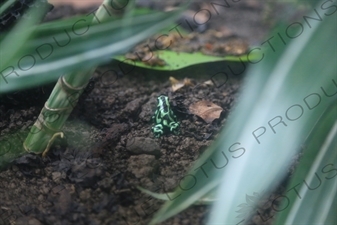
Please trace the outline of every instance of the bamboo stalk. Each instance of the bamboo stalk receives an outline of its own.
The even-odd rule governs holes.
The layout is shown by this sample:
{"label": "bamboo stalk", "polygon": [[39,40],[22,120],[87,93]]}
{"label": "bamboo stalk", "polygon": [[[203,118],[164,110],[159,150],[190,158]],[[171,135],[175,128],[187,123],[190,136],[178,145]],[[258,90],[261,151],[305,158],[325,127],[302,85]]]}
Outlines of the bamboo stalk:
{"label": "bamboo stalk", "polygon": [[[61,130],[65,122],[76,105],[79,98],[96,68],[83,71],[78,71],[67,74],[60,77],[51,94],[41,111],[37,120],[31,129],[29,134],[23,144],[24,149],[28,152],[38,154],[42,153],[44,157],[57,137],[63,138],[64,134]],[[110,12],[114,11],[113,7],[116,6],[111,3],[111,0],[104,0],[94,16],[92,23],[95,23],[106,20],[110,16]],[[129,2],[125,0],[119,0],[118,3],[123,6]]]}

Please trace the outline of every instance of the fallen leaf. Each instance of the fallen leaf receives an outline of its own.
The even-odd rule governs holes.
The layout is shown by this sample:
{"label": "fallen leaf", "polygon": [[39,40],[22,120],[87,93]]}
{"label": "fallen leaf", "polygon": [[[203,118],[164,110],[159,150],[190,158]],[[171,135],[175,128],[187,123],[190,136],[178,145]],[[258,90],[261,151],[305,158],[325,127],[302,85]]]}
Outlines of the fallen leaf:
{"label": "fallen leaf", "polygon": [[169,79],[171,83],[172,91],[174,92],[179,89],[185,86],[191,86],[193,85],[191,80],[188,78],[184,78],[184,80],[178,80],[175,78],[171,76],[170,78],[169,76]]}
{"label": "fallen leaf", "polygon": [[219,118],[221,113],[223,110],[221,107],[209,101],[203,100],[198,102],[197,102],[189,106],[189,110],[191,113],[200,117],[207,123],[212,123],[214,120]]}
{"label": "fallen leaf", "polygon": [[212,80],[208,80],[203,83],[204,84],[210,86],[214,86],[214,84]]}

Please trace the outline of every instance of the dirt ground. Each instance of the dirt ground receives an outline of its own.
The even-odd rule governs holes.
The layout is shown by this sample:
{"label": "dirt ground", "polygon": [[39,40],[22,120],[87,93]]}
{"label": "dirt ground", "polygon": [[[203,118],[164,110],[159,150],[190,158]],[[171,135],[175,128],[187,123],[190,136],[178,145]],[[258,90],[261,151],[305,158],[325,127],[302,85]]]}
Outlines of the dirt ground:
{"label": "dirt ground", "polygon": [[[31,225],[52,224],[56,225],[75,224],[111,224],[122,225],[147,224],[163,202],[142,193],[135,187],[139,185],[150,190],[163,193],[173,191],[189,168],[214,140],[226,121],[227,116],[236,101],[241,82],[245,75],[231,75],[225,85],[205,84],[213,75],[222,70],[225,62],[198,65],[177,71],[167,72],[152,71],[138,68],[127,74],[120,73],[116,76],[111,70],[118,70],[123,64],[113,61],[108,64],[100,66],[96,71],[94,77],[64,127],[65,138],[55,142],[46,158],[35,155],[25,155],[0,172],[0,224],[27,224]],[[231,2],[231,7],[219,15],[214,15],[207,25],[206,29],[217,29],[231,33],[245,39],[252,46],[263,41],[272,25],[287,7],[278,7],[278,11],[272,13],[268,11],[270,6],[259,1],[243,1],[236,3]],[[1,96],[0,115],[1,138],[19,131],[26,132],[36,119],[53,86],[53,84],[44,87]],[[180,135],[166,135],[156,139],[151,131],[152,123],[151,119],[156,107],[156,98],[161,94],[168,95],[180,122]],[[206,206],[193,206],[161,224],[165,225],[190,225],[204,224],[210,209]],[[190,104],[201,100],[207,100],[221,107],[223,111],[220,118],[210,123],[206,123],[200,118],[189,113],[188,108]],[[46,21],[80,13],[92,12],[92,7],[79,10],[66,5],[58,5],[47,16]],[[187,77],[192,79],[193,86],[184,87],[173,93],[169,81],[170,76],[180,79]],[[254,215],[249,223],[259,225],[272,223],[272,213],[266,209],[263,214],[266,221],[261,220],[259,215]],[[206,0],[204,3],[192,4],[191,9],[196,11],[201,8],[210,7]],[[240,68],[240,65],[232,64],[233,68]]]}

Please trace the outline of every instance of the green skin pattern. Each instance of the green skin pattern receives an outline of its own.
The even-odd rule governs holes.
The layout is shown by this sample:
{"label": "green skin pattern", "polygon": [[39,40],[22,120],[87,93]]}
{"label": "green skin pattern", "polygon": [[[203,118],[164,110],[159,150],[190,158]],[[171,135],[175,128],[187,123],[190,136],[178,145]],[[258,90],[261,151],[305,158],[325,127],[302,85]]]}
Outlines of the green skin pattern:
{"label": "green skin pattern", "polygon": [[155,137],[159,137],[165,133],[167,131],[168,131],[174,134],[179,134],[178,128],[180,123],[176,121],[177,119],[170,107],[168,96],[162,95],[157,98],[158,105],[154,115],[152,118],[154,120],[155,124],[156,125],[152,127],[153,134],[154,132]]}

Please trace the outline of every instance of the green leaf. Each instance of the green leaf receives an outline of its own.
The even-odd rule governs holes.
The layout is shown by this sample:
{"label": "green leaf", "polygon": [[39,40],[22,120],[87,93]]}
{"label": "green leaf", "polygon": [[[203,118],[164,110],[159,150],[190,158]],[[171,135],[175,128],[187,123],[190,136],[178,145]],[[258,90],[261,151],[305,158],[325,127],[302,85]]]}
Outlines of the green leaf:
{"label": "green leaf", "polygon": [[[141,15],[129,18],[114,19],[87,27],[87,22],[88,18],[83,17],[81,21],[77,21],[75,29],[64,30],[56,34],[51,29],[51,34],[39,31],[38,37],[33,33],[34,37],[25,43],[10,61],[1,65],[0,70],[5,75],[0,77],[0,94],[15,90],[36,86],[53,81],[63,74],[80,69],[88,69],[110,60],[111,56],[125,52],[136,44],[163,27],[169,25],[180,14],[180,10],[167,13],[157,13],[146,15]],[[4,57],[11,52],[11,48],[1,48],[1,57]],[[60,21],[59,24],[54,23],[54,28],[60,30],[63,24],[70,26],[66,21]],[[55,42],[55,38],[58,41],[59,45]],[[19,32],[15,35],[22,35]],[[25,34],[26,30],[21,33]]]}
{"label": "green leaf", "polygon": [[1,15],[16,1],[14,0],[8,0],[4,2],[0,7],[0,15]]}
{"label": "green leaf", "polygon": [[[155,53],[158,57],[166,62],[166,66],[151,66],[143,62],[134,60],[127,58],[123,55],[115,56],[114,59],[118,60],[124,63],[130,64],[133,66],[141,67],[150,69],[159,70],[169,71],[181,69],[189,66],[198,64],[216,62],[221,61],[248,62],[248,55],[236,56],[228,56],[222,57],[206,55],[200,52],[191,53],[181,52],[176,52],[168,50],[161,50],[159,51],[155,51]],[[249,60],[254,60],[259,57],[257,53],[253,52],[249,56]],[[150,59],[145,59],[148,60]]]}
{"label": "green leaf", "polygon": [[[11,29],[11,32],[6,35],[2,33],[2,37],[0,39],[1,43],[0,54],[0,82],[0,94],[2,89],[1,84],[4,82],[2,73],[3,74],[4,70],[16,54],[23,48],[24,48],[25,44],[34,31],[34,25],[40,21],[42,16],[47,10],[47,6],[46,4],[41,8],[34,8],[30,10],[31,19],[26,20],[24,19],[20,19],[17,25]],[[4,7],[6,6],[6,2]],[[31,29],[27,28],[31,27]]]}
{"label": "green leaf", "polygon": [[[159,223],[185,209],[217,187],[217,196],[219,200],[213,206],[208,224],[235,224],[239,222],[236,211],[238,206],[246,201],[245,197],[255,192],[260,193],[264,192],[268,193],[276,187],[284,176],[291,161],[321,116],[330,105],[336,103],[336,82],[337,66],[335,62],[337,58],[336,51],[337,29],[335,25],[336,15],[325,15],[322,21],[310,21],[311,28],[307,26],[298,37],[286,45],[280,40],[274,45],[274,50],[264,51],[264,59],[249,69],[243,88],[242,93],[237,105],[231,114],[223,131],[219,136],[217,140],[201,157],[180,183],[170,201],[165,204],[152,220],[151,224]],[[309,108],[304,99],[313,100],[313,93],[318,93],[321,100],[315,107]],[[324,15],[324,10],[317,10],[320,15]],[[284,32],[285,27],[281,27],[277,32]]]}
{"label": "green leaf", "polygon": [[337,189],[336,173],[330,173],[337,170],[333,165],[337,160],[337,154],[336,150],[337,142],[337,124],[336,119],[337,105],[332,105],[322,117],[316,125],[315,128],[308,138],[304,155],[301,159],[289,184],[287,190],[291,190],[286,193],[283,202],[278,211],[276,224],[331,224],[335,220],[335,216]]}
{"label": "green leaf", "polygon": [[[170,196],[171,196],[175,193],[164,193],[162,194],[153,192],[138,186],[137,188],[141,191],[155,198],[160,200],[169,201],[170,199],[169,195]],[[210,192],[212,193],[208,194],[202,198],[197,200],[194,204],[197,205],[208,205],[213,203],[217,200],[214,197],[214,192]]]}

